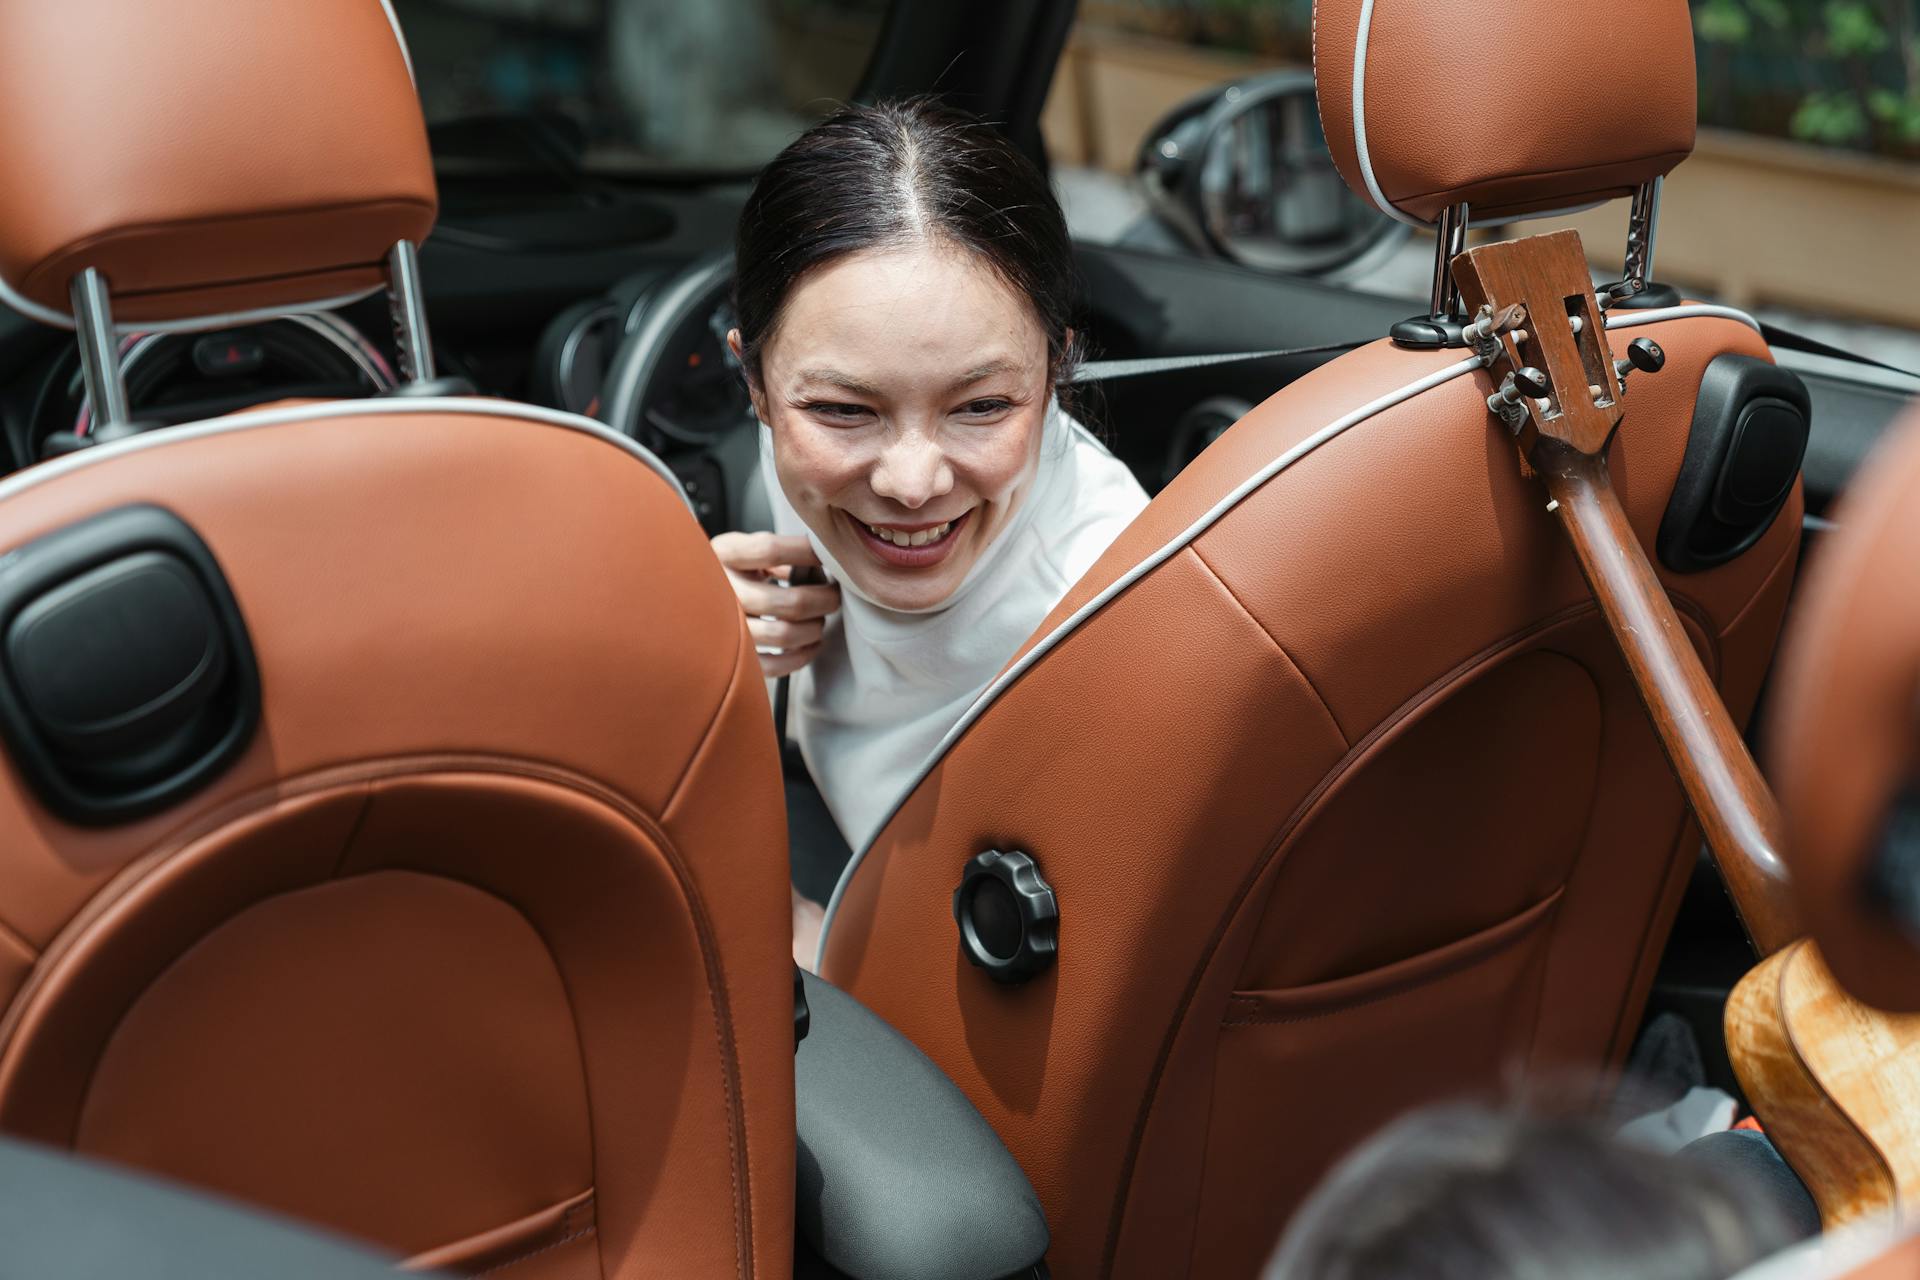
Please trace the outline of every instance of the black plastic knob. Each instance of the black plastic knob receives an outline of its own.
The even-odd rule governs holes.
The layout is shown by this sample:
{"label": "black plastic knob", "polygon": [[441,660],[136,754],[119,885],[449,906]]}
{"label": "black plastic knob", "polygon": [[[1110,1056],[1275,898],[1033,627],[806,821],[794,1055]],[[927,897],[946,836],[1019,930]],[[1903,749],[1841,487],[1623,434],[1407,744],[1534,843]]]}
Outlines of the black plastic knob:
{"label": "black plastic knob", "polygon": [[1022,983],[1048,968],[1057,957],[1059,912],[1056,897],[1033,859],[1025,852],[989,850],[976,856],[967,865],[953,899],[953,913],[959,928],[961,949],[967,959],[999,983]]}
{"label": "black plastic knob", "polygon": [[1530,398],[1537,399],[1545,397],[1550,393],[1551,384],[1546,374],[1537,368],[1526,365],[1513,373],[1514,385],[1521,393]]}
{"label": "black plastic knob", "polygon": [[1627,358],[1634,369],[1647,373],[1658,373],[1664,366],[1666,358],[1663,349],[1655,342],[1648,338],[1639,338],[1630,343],[1627,349]]}

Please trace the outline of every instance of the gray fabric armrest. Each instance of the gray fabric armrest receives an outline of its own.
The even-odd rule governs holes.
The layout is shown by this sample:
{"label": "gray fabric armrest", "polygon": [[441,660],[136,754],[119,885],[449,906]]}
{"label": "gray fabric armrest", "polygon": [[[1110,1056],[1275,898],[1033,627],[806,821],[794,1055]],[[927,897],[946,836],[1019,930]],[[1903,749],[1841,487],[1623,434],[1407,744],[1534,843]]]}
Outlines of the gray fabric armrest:
{"label": "gray fabric armrest", "polygon": [[857,1280],[1004,1280],[1040,1262],[1050,1241],[1043,1213],[1029,1181],[985,1120],[943,1072],[900,1034],[845,993],[808,973],[804,978],[811,1025],[796,1054],[799,1230],[827,1263]]}
{"label": "gray fabric armrest", "polygon": [[271,1216],[249,1212],[182,1188],[24,1144],[0,1140],[0,1275],[52,1280],[93,1280],[98,1277],[141,1277],[145,1280],[376,1280],[398,1274],[377,1256]]}

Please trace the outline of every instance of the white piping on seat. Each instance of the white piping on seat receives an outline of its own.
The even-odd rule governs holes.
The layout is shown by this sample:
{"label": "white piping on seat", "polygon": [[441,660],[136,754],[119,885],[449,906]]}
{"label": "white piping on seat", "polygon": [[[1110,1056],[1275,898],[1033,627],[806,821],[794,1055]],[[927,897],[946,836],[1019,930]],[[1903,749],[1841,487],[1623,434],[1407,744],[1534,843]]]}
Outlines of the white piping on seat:
{"label": "white piping on seat", "polygon": [[399,397],[378,399],[332,402],[250,412],[173,427],[156,429],[88,448],[23,470],[0,482],[0,501],[84,468],[128,454],[214,436],[253,429],[344,418],[432,413],[515,419],[582,432],[619,448],[662,477],[691,512],[692,506],[678,478],[657,456],[636,441],[596,421],[570,413],[504,401],[461,397]]}
{"label": "white piping on seat", "polygon": [[[377,286],[350,294],[312,302],[169,321],[143,321],[133,325],[115,326],[120,329],[137,328],[143,332],[191,332],[242,325],[292,315],[330,310],[356,302],[379,291]],[[71,314],[48,307],[23,296],[0,274],[0,302],[31,319],[50,326],[71,330],[76,327]],[[417,84],[410,52],[391,0],[379,0],[392,30],[411,83]]]}
{"label": "white piping on seat", "polygon": [[1363,0],[1356,34],[1351,99],[1351,106],[1356,154],[1363,181],[1376,206],[1393,218],[1410,226],[1428,228],[1432,224],[1415,219],[1399,210],[1384,194],[1378,183],[1371,164],[1366,131],[1365,94],[1366,59],[1374,0]]}
{"label": "white piping on seat", "polygon": [[1750,328],[1757,334],[1761,332],[1759,323],[1750,315],[1735,308],[1715,304],[1693,303],[1664,308],[1611,310],[1606,317],[1606,330],[1631,328],[1676,318],[1702,316],[1733,320]]}
{"label": "white piping on seat", "polygon": [[[824,960],[827,939],[849,883],[870,850],[908,799],[960,738],[1010,686],[1082,624],[1145,575],[1180,552],[1246,498],[1292,464],[1355,425],[1441,385],[1483,368],[1477,356],[1454,363],[1373,401],[1317,431],[1266,464],[1158,550],[1140,561],[1057,625],[980,693],[908,782],[867,844],[853,854],[837,881],[827,906],[814,961],[816,971]],[[1607,316],[1607,329],[1628,328],[1676,318],[1706,316],[1737,320],[1759,330],[1755,320],[1732,308],[1698,304],[1642,311],[1614,311]]]}

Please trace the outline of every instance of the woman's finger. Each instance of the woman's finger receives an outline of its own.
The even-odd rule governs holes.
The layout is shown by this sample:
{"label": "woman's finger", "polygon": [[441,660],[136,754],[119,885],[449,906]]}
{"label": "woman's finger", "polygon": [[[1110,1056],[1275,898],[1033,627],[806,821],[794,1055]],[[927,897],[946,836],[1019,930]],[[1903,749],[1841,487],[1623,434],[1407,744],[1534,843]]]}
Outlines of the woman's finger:
{"label": "woman's finger", "polygon": [[736,573],[732,576],[735,593],[747,615],[800,621],[822,618],[840,608],[840,590],[835,584],[782,586]]}
{"label": "woman's finger", "polygon": [[749,631],[756,646],[763,649],[792,650],[809,648],[818,644],[823,636],[824,622],[819,620],[803,621],[791,621],[750,616],[748,620]]}
{"label": "woman's finger", "polygon": [[775,652],[759,652],[758,656],[765,678],[779,678],[791,674],[808,664],[818,654],[819,646],[815,645],[804,649]]}
{"label": "woman's finger", "polygon": [[799,564],[816,565],[820,563],[807,538],[797,535],[780,535],[768,532],[728,532],[715,536],[711,541],[712,548],[723,565],[736,571],[762,571]]}

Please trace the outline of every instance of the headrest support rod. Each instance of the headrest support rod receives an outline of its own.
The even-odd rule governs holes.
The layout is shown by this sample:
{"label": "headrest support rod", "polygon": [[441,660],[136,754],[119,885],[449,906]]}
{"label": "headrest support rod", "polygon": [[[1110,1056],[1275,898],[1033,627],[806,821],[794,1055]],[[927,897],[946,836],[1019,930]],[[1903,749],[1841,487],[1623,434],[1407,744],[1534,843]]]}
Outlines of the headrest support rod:
{"label": "headrest support rod", "polygon": [[70,296],[85,386],[91,399],[94,437],[101,440],[115,435],[130,422],[130,406],[122,372],[117,332],[112,318],[108,284],[97,269],[88,267],[72,278]]}
{"label": "headrest support rod", "polygon": [[394,243],[388,258],[390,310],[398,349],[401,379],[405,382],[426,383],[437,378],[416,245],[407,239]]}
{"label": "headrest support rod", "polygon": [[1624,270],[1624,280],[1638,282],[1642,288],[1651,286],[1659,204],[1664,178],[1657,177],[1635,189],[1631,209]]}
{"label": "headrest support rod", "polygon": [[1430,317],[1435,320],[1463,318],[1460,293],[1452,273],[1452,260],[1465,250],[1469,219],[1469,206],[1463,202],[1444,208],[1436,224],[1436,257],[1431,294]]}

